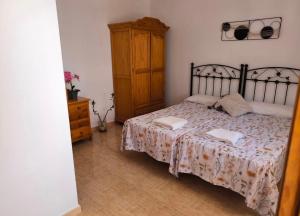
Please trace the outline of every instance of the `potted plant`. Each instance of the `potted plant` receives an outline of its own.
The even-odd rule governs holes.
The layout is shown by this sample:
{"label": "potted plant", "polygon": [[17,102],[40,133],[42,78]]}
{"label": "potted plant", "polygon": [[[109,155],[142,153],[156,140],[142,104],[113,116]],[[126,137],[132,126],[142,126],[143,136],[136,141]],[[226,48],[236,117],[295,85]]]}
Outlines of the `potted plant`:
{"label": "potted plant", "polygon": [[[102,118],[98,111],[95,110],[95,105],[96,103],[93,99],[92,104],[93,112],[98,118],[98,130],[101,132],[106,132],[107,130],[107,124],[106,119],[109,112],[113,110],[114,106],[114,103],[107,109],[105,114]],[[111,96],[110,100],[114,101],[114,93],[112,93]]]}
{"label": "potted plant", "polygon": [[71,82],[74,80],[78,80],[79,82],[79,75],[71,73],[70,71],[64,71],[64,73],[65,83],[70,85],[70,89],[67,89],[67,93],[69,101],[70,100],[77,100],[78,98],[78,92],[80,91],[79,89],[75,89],[75,85]]}

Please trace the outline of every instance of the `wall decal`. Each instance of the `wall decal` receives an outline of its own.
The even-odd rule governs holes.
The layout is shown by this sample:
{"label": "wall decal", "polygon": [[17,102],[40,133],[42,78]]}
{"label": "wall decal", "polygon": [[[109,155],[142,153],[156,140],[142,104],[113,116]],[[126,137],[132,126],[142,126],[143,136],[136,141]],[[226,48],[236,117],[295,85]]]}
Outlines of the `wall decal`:
{"label": "wall decal", "polygon": [[281,27],[282,19],[281,17],[274,17],[272,18],[267,18],[250,20],[240,21],[228,22],[224,22],[222,25],[222,33],[221,40],[224,41],[248,40],[255,40],[274,39],[278,39],[280,35],[280,31]]}

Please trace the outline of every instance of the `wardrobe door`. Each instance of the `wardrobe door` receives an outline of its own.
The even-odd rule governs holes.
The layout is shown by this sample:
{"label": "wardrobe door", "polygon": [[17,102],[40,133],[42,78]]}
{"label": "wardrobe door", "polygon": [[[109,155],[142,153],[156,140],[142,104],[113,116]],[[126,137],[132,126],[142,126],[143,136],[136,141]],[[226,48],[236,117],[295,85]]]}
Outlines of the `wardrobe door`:
{"label": "wardrobe door", "polygon": [[118,122],[123,122],[129,118],[133,116],[132,107],[132,103],[129,102],[132,101],[131,90],[132,86],[131,81],[131,68],[130,61],[131,63],[130,52],[130,29],[123,29],[125,30],[112,31],[111,34],[112,59],[113,77],[114,91],[115,95],[114,99],[115,105],[115,120]]}
{"label": "wardrobe door", "polygon": [[163,103],[164,101],[164,36],[160,34],[156,33],[151,33],[151,102],[154,103]]}
{"label": "wardrobe door", "polygon": [[133,30],[132,35],[133,69],[134,79],[133,77],[134,83],[134,88],[133,92],[134,98],[134,103],[136,108],[147,106],[150,104],[150,85],[151,81],[150,70],[150,32],[142,30]]}

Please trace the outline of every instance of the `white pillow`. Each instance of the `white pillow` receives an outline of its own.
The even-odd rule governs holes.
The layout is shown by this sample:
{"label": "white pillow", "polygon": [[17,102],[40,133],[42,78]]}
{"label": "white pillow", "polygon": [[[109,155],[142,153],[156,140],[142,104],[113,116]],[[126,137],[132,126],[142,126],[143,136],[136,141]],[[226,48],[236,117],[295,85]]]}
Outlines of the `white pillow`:
{"label": "white pillow", "polygon": [[234,94],[228,95],[223,97],[222,99],[218,100],[217,104],[215,106],[216,108],[221,106],[227,113],[233,117],[235,117],[243,115],[247,113],[252,112],[252,108],[244,99],[240,94],[236,93]]}
{"label": "white pillow", "polygon": [[184,100],[187,101],[197,103],[203,104],[207,106],[211,106],[215,104],[220,98],[215,96],[203,95],[197,94],[199,95],[194,95],[187,98]]}
{"label": "white pillow", "polygon": [[285,105],[272,104],[268,103],[260,102],[251,102],[249,103],[252,108],[254,113],[262,114],[266,115],[270,115],[282,117],[292,118],[293,116],[294,107]]}

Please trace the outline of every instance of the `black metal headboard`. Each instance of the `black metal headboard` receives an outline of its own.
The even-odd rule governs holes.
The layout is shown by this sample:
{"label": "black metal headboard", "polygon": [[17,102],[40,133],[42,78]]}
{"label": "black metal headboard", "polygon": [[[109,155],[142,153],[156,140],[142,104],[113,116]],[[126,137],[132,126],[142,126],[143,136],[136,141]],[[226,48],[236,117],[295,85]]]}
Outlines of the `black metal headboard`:
{"label": "black metal headboard", "polygon": [[[234,93],[235,92],[242,93],[242,77],[243,79],[242,73],[244,69],[244,64],[239,68],[237,68],[230,66],[218,64],[211,64],[201,65],[195,66],[194,63],[191,63],[191,69],[190,92],[191,97],[196,90],[197,95],[198,94],[210,95],[215,96],[222,96],[228,94]],[[234,90],[233,85],[237,87]]]}
{"label": "black metal headboard", "polygon": [[265,67],[249,69],[247,63],[244,67],[243,78],[242,90],[241,92],[243,97],[247,100],[253,101],[257,101],[280,104],[286,105],[288,101],[293,101],[289,104],[293,104],[294,100],[294,96],[296,95],[297,86],[299,82],[300,74],[300,69],[287,67]]}

